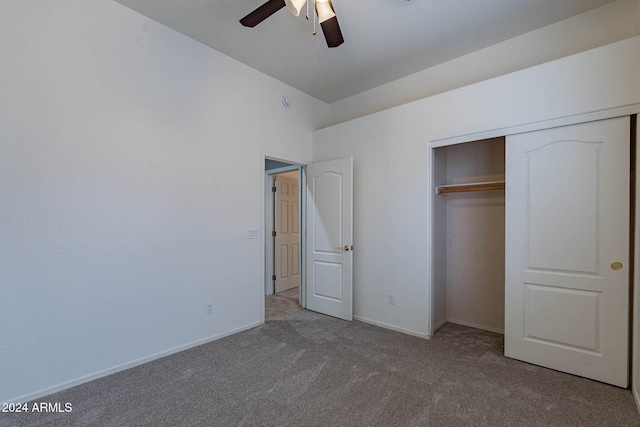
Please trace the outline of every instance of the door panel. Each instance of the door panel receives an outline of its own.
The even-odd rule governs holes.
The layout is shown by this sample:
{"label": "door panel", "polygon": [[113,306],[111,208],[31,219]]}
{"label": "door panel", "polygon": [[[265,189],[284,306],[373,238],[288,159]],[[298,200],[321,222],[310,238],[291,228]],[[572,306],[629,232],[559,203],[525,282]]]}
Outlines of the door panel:
{"label": "door panel", "polygon": [[343,294],[342,265],[338,263],[315,261],[313,266],[315,287],[314,288],[314,295],[320,297],[340,302]]}
{"label": "door panel", "polygon": [[[598,220],[601,216],[599,202],[601,190],[599,186],[602,143],[571,141],[557,141],[527,153],[528,171],[527,183],[528,187],[528,230],[527,249],[528,269],[551,270],[590,274],[595,274],[597,269],[597,251],[600,246],[598,239]],[[580,215],[549,215],[550,210],[562,212],[580,212]],[[560,167],[548,167],[554,163]],[[573,164],[581,167],[569,167]]]}
{"label": "door panel", "polygon": [[[613,119],[511,136],[507,138],[506,244],[505,331],[505,355],[532,363],[624,387],[628,384],[628,331],[630,199],[630,118]],[[614,262],[622,263],[623,269],[612,269]]]}
{"label": "door panel", "polygon": [[[525,329],[524,334],[528,339],[553,344],[563,345],[569,348],[583,349],[594,352],[598,351],[597,333],[599,293],[559,287],[526,284],[524,297],[525,305]],[[580,328],[575,327],[576,318],[580,323]],[[554,312],[554,316],[547,315]]]}
{"label": "door panel", "polygon": [[352,320],[352,214],[353,209],[352,192],[353,170],[351,158],[313,164],[307,167],[307,309],[348,320]]}

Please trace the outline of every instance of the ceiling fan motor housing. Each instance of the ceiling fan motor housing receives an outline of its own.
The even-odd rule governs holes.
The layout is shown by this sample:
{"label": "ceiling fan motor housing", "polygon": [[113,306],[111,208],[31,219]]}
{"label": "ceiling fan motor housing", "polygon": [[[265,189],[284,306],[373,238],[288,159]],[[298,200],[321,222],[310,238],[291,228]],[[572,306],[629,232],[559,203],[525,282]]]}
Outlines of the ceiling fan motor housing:
{"label": "ceiling fan motor housing", "polygon": [[304,5],[306,4],[307,0],[285,0],[285,3],[290,12],[295,16],[299,16],[301,10]]}

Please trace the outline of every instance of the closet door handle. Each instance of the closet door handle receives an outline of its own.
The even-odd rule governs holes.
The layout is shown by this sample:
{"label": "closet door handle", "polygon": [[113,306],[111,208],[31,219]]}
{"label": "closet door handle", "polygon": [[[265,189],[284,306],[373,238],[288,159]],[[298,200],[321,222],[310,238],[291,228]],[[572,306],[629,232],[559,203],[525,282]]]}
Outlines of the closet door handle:
{"label": "closet door handle", "polygon": [[344,251],[348,251],[353,250],[353,246],[346,245],[342,248]]}
{"label": "closet door handle", "polygon": [[614,262],[611,264],[611,268],[614,270],[618,271],[623,269],[623,264],[619,262]]}

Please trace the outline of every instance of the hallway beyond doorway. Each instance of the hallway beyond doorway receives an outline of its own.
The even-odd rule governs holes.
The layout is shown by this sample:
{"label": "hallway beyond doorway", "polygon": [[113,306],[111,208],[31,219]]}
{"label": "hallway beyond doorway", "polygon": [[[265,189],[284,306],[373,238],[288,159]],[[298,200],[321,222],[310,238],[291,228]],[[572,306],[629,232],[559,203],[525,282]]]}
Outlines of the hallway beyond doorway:
{"label": "hallway beyond doorway", "polygon": [[304,310],[299,304],[299,288],[296,287],[277,294],[269,295],[265,297],[265,322],[267,322],[283,317],[291,315],[300,311]]}

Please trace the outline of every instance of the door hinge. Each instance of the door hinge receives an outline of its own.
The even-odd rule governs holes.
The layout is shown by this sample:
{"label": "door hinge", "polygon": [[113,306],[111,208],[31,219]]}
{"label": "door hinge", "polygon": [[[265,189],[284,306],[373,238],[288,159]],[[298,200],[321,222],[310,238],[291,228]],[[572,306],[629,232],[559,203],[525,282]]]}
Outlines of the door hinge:
{"label": "door hinge", "polygon": [[276,275],[272,275],[272,280],[275,281],[276,281],[277,277],[276,279]]}
{"label": "door hinge", "polygon": [[277,235],[276,231],[272,231],[272,236],[275,237],[276,237],[276,233]]}
{"label": "door hinge", "polygon": [[272,186],[272,192],[274,192],[274,194],[277,190],[278,189],[274,186],[273,188]]}

